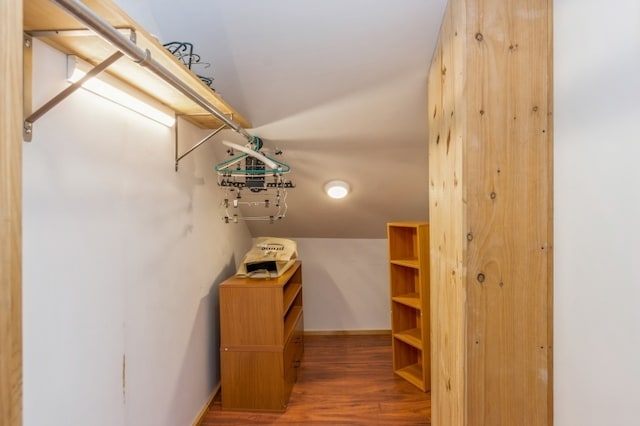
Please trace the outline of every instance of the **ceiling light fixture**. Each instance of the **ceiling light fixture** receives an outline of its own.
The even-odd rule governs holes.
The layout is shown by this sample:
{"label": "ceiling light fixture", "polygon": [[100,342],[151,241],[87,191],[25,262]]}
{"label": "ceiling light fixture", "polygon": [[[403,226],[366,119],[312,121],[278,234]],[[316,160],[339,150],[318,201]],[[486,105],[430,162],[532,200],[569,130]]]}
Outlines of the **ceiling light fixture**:
{"label": "ceiling light fixture", "polygon": [[341,199],[345,197],[350,191],[350,187],[348,183],[344,181],[340,180],[333,180],[329,182],[324,186],[325,191],[329,197],[336,199]]}
{"label": "ceiling light fixture", "polygon": [[[104,98],[116,103],[132,111],[142,115],[168,127],[174,126],[175,121],[175,114],[168,108],[164,108],[150,97],[135,89],[128,87],[126,92],[118,87],[124,84],[115,78],[103,72],[97,77],[92,78],[86,81],[81,87]],[[67,80],[72,83],[81,79],[93,66],[83,61],[75,55],[67,55]]]}

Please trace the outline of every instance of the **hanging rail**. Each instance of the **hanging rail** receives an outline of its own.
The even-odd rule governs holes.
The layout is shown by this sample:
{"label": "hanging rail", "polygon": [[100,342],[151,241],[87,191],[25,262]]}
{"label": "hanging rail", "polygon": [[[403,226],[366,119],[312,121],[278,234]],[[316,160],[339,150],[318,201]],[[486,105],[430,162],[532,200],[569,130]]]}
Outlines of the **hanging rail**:
{"label": "hanging rail", "polygon": [[149,50],[143,50],[103,19],[78,0],[51,0],[56,4],[85,25],[99,36],[125,54],[135,62],[147,68],[156,75],[224,123],[230,128],[243,136],[250,142],[254,139],[241,125],[230,119],[198,93],[151,57]]}

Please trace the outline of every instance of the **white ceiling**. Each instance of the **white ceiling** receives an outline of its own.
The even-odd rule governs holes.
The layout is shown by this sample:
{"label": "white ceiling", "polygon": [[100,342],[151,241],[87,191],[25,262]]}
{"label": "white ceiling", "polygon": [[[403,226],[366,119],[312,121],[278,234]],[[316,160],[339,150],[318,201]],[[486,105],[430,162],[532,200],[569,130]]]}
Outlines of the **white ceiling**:
{"label": "white ceiling", "polygon": [[[427,220],[428,201],[426,84],[428,68],[447,0],[208,0],[118,0],[120,6],[163,42],[186,41],[194,44],[195,50],[210,67],[193,68],[198,74],[214,77],[213,87],[255,126],[249,132],[264,139],[266,149],[281,148],[285,154],[278,159],[291,165],[292,173],[287,175],[297,186],[288,193],[286,218],[274,224],[255,221],[247,222],[254,236],[314,237],[321,238],[385,238],[387,222],[398,220]],[[325,181],[341,178],[351,184],[352,192],[346,199],[335,201],[325,196],[322,190]],[[226,147],[218,144],[218,161],[223,160]],[[233,135],[236,143],[244,143],[243,139]]]}

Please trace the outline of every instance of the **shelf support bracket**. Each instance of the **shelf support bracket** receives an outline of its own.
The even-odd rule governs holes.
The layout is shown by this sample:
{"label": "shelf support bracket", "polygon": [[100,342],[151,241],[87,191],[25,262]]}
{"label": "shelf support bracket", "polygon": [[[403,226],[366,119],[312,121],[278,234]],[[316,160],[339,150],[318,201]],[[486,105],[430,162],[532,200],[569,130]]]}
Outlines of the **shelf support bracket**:
{"label": "shelf support bracket", "polygon": [[[33,41],[30,35],[25,33],[23,41],[23,117],[27,117],[31,115],[32,111],[32,68],[33,70],[32,49]],[[27,142],[31,142],[32,127],[32,123],[23,122],[23,140]]]}
{"label": "shelf support bracket", "polygon": [[228,126],[224,124],[214,131],[198,142],[184,153],[180,155],[178,153],[178,120],[176,120],[175,128],[174,133],[175,131],[175,171],[178,172],[179,161],[185,157],[203,144],[225,128]]}
{"label": "shelf support bracket", "polygon": [[[72,84],[51,99],[35,111],[30,114],[25,118],[23,136],[24,140],[28,142],[32,141],[33,129],[33,124],[50,110],[77,90],[88,80],[96,76],[124,55],[121,51],[117,51],[90,70],[80,79],[76,82]],[[31,73],[31,67],[29,66],[24,68]],[[25,99],[25,103],[30,103],[31,99]],[[30,82],[32,76],[28,76]]]}

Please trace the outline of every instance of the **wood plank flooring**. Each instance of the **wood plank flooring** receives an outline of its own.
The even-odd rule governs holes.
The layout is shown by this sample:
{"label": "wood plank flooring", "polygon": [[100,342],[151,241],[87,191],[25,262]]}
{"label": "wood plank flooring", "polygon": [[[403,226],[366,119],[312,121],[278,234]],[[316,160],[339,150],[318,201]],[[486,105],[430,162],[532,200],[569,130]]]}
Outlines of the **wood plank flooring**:
{"label": "wood plank flooring", "polygon": [[297,381],[293,389],[287,410],[283,413],[269,413],[222,411],[219,399],[215,400],[200,426],[269,424],[298,425],[312,424],[317,425],[430,425],[431,410],[429,393],[425,393],[392,373],[391,362],[391,344],[389,335],[375,335],[349,336],[305,336],[305,351]]}

